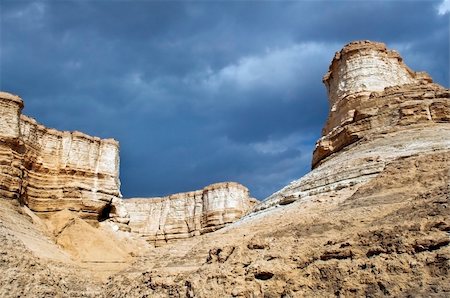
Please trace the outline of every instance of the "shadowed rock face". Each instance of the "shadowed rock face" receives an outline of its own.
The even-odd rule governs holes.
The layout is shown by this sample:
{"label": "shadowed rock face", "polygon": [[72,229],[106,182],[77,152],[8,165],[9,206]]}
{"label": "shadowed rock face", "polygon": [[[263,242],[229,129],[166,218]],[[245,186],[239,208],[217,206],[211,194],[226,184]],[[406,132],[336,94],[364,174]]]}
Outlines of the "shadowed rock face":
{"label": "shadowed rock face", "polygon": [[[83,219],[96,221],[101,211],[107,204],[117,204],[116,211],[121,212],[119,172],[119,147],[118,142],[112,139],[102,139],[77,132],[64,132],[48,128],[38,123],[33,119],[20,114],[24,104],[18,96],[0,92],[0,107],[2,116],[0,120],[0,158],[1,162],[2,194],[3,198],[17,199],[39,215],[45,217],[53,213],[67,208],[73,211],[78,211]],[[112,214],[117,218],[119,214]]]}
{"label": "shadowed rock face", "polygon": [[125,205],[127,210],[130,215],[130,224],[131,231],[143,237],[149,242],[158,246],[171,240],[187,238],[214,231],[224,226],[237,220],[247,213],[256,202],[256,200],[249,197],[249,193],[248,189],[240,184],[232,182],[218,183],[210,185],[201,190],[175,194],[166,197],[158,198],[137,198],[124,200]]}

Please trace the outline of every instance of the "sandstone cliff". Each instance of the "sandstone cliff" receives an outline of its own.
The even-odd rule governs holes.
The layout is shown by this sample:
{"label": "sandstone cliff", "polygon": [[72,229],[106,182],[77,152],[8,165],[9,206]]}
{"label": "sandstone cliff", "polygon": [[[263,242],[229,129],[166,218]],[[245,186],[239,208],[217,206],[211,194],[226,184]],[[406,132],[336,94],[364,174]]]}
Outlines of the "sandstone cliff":
{"label": "sandstone cliff", "polygon": [[143,237],[148,241],[157,245],[173,240],[186,238],[217,230],[225,225],[233,222],[242,217],[257,201],[250,198],[248,189],[240,184],[232,182],[218,183],[210,185],[201,190],[175,194],[166,197],[158,198],[127,199],[123,201],[130,216],[130,224],[131,231]]}
{"label": "sandstone cliff", "polygon": [[[330,114],[314,154],[312,171],[255,206],[252,212],[219,230],[194,237],[188,237],[228,220],[234,220],[239,212],[227,212],[234,209],[246,208],[246,189],[238,184],[214,185],[203,190],[150,200],[138,199],[125,203],[130,211],[130,228],[137,233],[147,234],[151,242],[175,238],[164,246],[156,247],[125,232],[103,234],[103,224],[95,231],[66,210],[53,215],[57,219],[51,230],[57,241],[46,235],[38,218],[25,207],[20,207],[16,200],[0,200],[0,296],[163,297],[378,297],[383,296],[406,297],[450,297],[450,224],[450,143],[449,90],[432,83],[427,74],[414,72],[404,65],[399,55],[379,43],[363,41],[349,44],[337,54],[324,80],[329,92]],[[22,102],[9,94],[7,100],[2,102],[2,125],[5,129],[1,144],[2,196],[10,198],[21,198],[23,176],[21,167],[26,150],[25,142],[21,140],[19,112]],[[90,264],[75,262],[67,256],[66,252],[96,263]],[[83,235],[94,237],[102,232],[100,246],[96,241],[84,242]],[[108,262],[122,262],[119,267],[105,267]],[[102,260],[101,250],[113,247]],[[72,247],[71,238],[84,244]],[[96,257],[89,255],[91,244]]]}
{"label": "sandstone cliff", "polygon": [[0,149],[1,171],[0,189],[2,197],[19,200],[21,204],[25,205],[41,217],[50,218],[53,213],[67,209],[79,213],[80,218],[95,223],[105,220],[112,221],[114,229],[130,230],[158,245],[170,240],[189,237],[216,230],[242,217],[255,203],[255,199],[250,199],[248,189],[237,183],[220,183],[211,185],[199,191],[177,194],[162,198],[122,200],[120,191],[119,168],[119,143],[112,139],[102,139],[77,132],[60,131],[48,128],[38,123],[33,119],[21,114],[24,102],[17,96],[3,92],[0,95],[0,108],[2,117],[0,121]]}
{"label": "sandstone cliff", "polygon": [[378,297],[383,296],[406,297],[447,297],[450,293],[450,240],[448,236],[450,217],[450,127],[449,90],[432,83],[428,75],[414,72],[405,66],[397,53],[390,51],[381,43],[363,41],[351,43],[336,55],[324,80],[329,93],[330,115],[314,153],[312,171],[269,197],[254,208],[254,212],[219,231],[170,245],[149,260],[133,264],[134,272],[115,275],[106,286],[108,295],[119,295],[124,292],[131,296],[150,295],[156,297],[176,296],[197,297]]}
{"label": "sandstone cliff", "polygon": [[363,41],[349,43],[336,54],[326,75],[323,80],[328,90],[330,109],[328,119],[323,129],[323,135],[317,142],[312,161],[313,171],[269,197],[254,209],[258,210],[308,197],[315,194],[323,193],[366,182],[379,174],[385,167],[387,163],[397,158],[433,151],[449,150],[450,146],[450,113],[449,90],[437,84],[432,83],[432,79],[424,72],[414,72],[405,65],[397,52],[388,50],[383,43]]}
{"label": "sandstone cliff", "polygon": [[312,163],[314,168],[325,158],[350,144],[370,135],[388,133],[396,130],[409,129],[408,125],[450,122],[450,106],[448,102],[449,92],[443,87],[433,83],[429,75],[423,72],[414,72],[406,66],[397,52],[386,49],[385,45],[381,43],[363,41],[350,43],[335,55],[328,72],[323,79],[328,91],[330,110],[328,119],[323,130],[323,137],[318,141],[314,154]]}
{"label": "sandstone cliff", "polygon": [[0,122],[0,137],[1,179],[0,183],[2,198],[17,199],[39,215],[45,217],[54,212],[66,209],[79,212],[83,219],[95,221],[101,219],[102,213],[105,208],[110,208],[113,217],[122,223],[128,222],[120,200],[119,163],[119,151],[118,142],[112,139],[101,139],[78,132],[64,132],[47,128],[28,117],[20,114],[24,104],[19,97],[1,91],[0,96],[1,117]]}

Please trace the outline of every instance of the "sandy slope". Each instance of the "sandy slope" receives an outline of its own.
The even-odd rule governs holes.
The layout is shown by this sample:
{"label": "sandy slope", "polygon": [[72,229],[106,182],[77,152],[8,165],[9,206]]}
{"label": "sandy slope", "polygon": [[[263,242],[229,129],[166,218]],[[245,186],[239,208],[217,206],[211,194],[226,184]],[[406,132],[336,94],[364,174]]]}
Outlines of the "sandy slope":
{"label": "sandy slope", "polygon": [[341,190],[327,196],[317,196],[263,213],[219,231],[190,242],[181,242],[166,248],[167,255],[161,254],[160,259],[171,258],[170,263],[157,265],[154,258],[137,262],[126,272],[113,276],[107,286],[107,294],[120,297],[148,295],[152,297],[227,297],[231,296],[254,297],[370,296],[431,296],[448,297],[450,293],[449,261],[450,257],[449,236],[450,227],[449,190],[450,152],[402,158],[390,163],[381,175],[358,189],[352,188]]}
{"label": "sandy slope", "polygon": [[9,297],[82,297],[244,297],[379,296],[427,296],[448,297],[450,293],[449,261],[450,257],[450,208],[449,203],[450,151],[399,158],[388,164],[384,171],[368,183],[302,199],[289,205],[274,207],[248,217],[219,231],[157,248],[149,247],[132,239],[121,240],[101,227],[93,228],[66,212],[60,213],[51,227],[12,202],[0,200],[0,266],[2,273],[0,277],[0,296]]}

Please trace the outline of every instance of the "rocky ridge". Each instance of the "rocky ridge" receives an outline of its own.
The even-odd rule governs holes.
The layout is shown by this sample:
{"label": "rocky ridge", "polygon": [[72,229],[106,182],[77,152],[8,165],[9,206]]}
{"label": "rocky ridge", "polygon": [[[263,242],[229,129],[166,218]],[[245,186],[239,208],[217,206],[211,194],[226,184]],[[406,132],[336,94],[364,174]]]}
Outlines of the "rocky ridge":
{"label": "rocky ridge", "polygon": [[448,236],[450,217],[450,161],[449,90],[432,82],[428,75],[411,71],[403,64],[399,55],[386,49],[385,44],[363,41],[351,43],[336,55],[325,81],[330,94],[330,115],[314,154],[312,171],[255,206],[252,213],[219,231],[172,245],[142,263],[136,262],[131,269],[112,277],[107,286],[109,296],[126,292],[132,296],[150,295],[156,297],[204,297],[217,296],[240,297],[376,297],[383,296],[406,297],[447,297],[450,293],[449,283],[450,241]]}

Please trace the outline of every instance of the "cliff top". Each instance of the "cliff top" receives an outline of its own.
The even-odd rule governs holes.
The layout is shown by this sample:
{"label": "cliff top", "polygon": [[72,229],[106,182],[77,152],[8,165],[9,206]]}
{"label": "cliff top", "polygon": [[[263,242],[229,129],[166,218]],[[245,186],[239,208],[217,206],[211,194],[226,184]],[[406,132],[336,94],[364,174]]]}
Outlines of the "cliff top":
{"label": "cliff top", "polygon": [[410,69],[403,61],[403,59],[397,51],[388,49],[384,43],[365,40],[361,41],[353,41],[344,46],[340,51],[336,52],[327,72],[323,78],[323,82],[326,86],[331,107],[342,99],[350,95],[368,95],[372,92],[377,91],[382,91],[387,87],[398,85],[421,83],[432,83],[431,77],[426,72],[416,72]]}
{"label": "cliff top", "polygon": [[98,142],[110,144],[117,146],[120,145],[118,141],[112,138],[103,139],[99,137],[89,135],[79,131],[61,131],[53,128],[49,128],[43,125],[37,121],[33,118],[25,115],[21,115],[20,118],[21,121],[30,125],[35,126],[37,130],[45,131],[43,132],[60,137],[66,135],[70,135],[81,138],[85,139],[91,142]]}
{"label": "cliff top", "polygon": [[16,102],[17,103],[23,108],[23,100],[17,95],[12,94],[7,92],[0,91],[0,99],[3,99]]}
{"label": "cliff top", "polygon": [[218,183],[211,184],[199,190],[192,191],[182,192],[161,197],[154,197],[142,198],[144,197],[126,199],[127,202],[143,202],[156,203],[168,200],[176,200],[181,198],[192,197],[196,195],[200,195],[207,191],[211,191],[219,189],[229,188],[232,187],[240,189],[246,191],[244,192],[249,192],[248,188],[239,183],[235,182],[220,182]]}
{"label": "cliff top", "polygon": [[[109,138],[103,139],[95,136],[91,136],[87,134],[77,131],[60,131],[56,129],[47,127],[38,122],[34,118],[21,114],[20,115],[20,122],[30,125],[34,126],[37,130],[60,137],[66,135],[70,135],[81,138],[85,139],[91,142],[98,142],[115,145],[115,146],[119,146],[119,142],[113,138]],[[13,102],[16,104],[15,107],[17,110],[17,105],[20,112],[23,109],[24,103],[21,97],[17,95],[2,91],[0,91],[0,100],[4,100],[4,102]]]}

